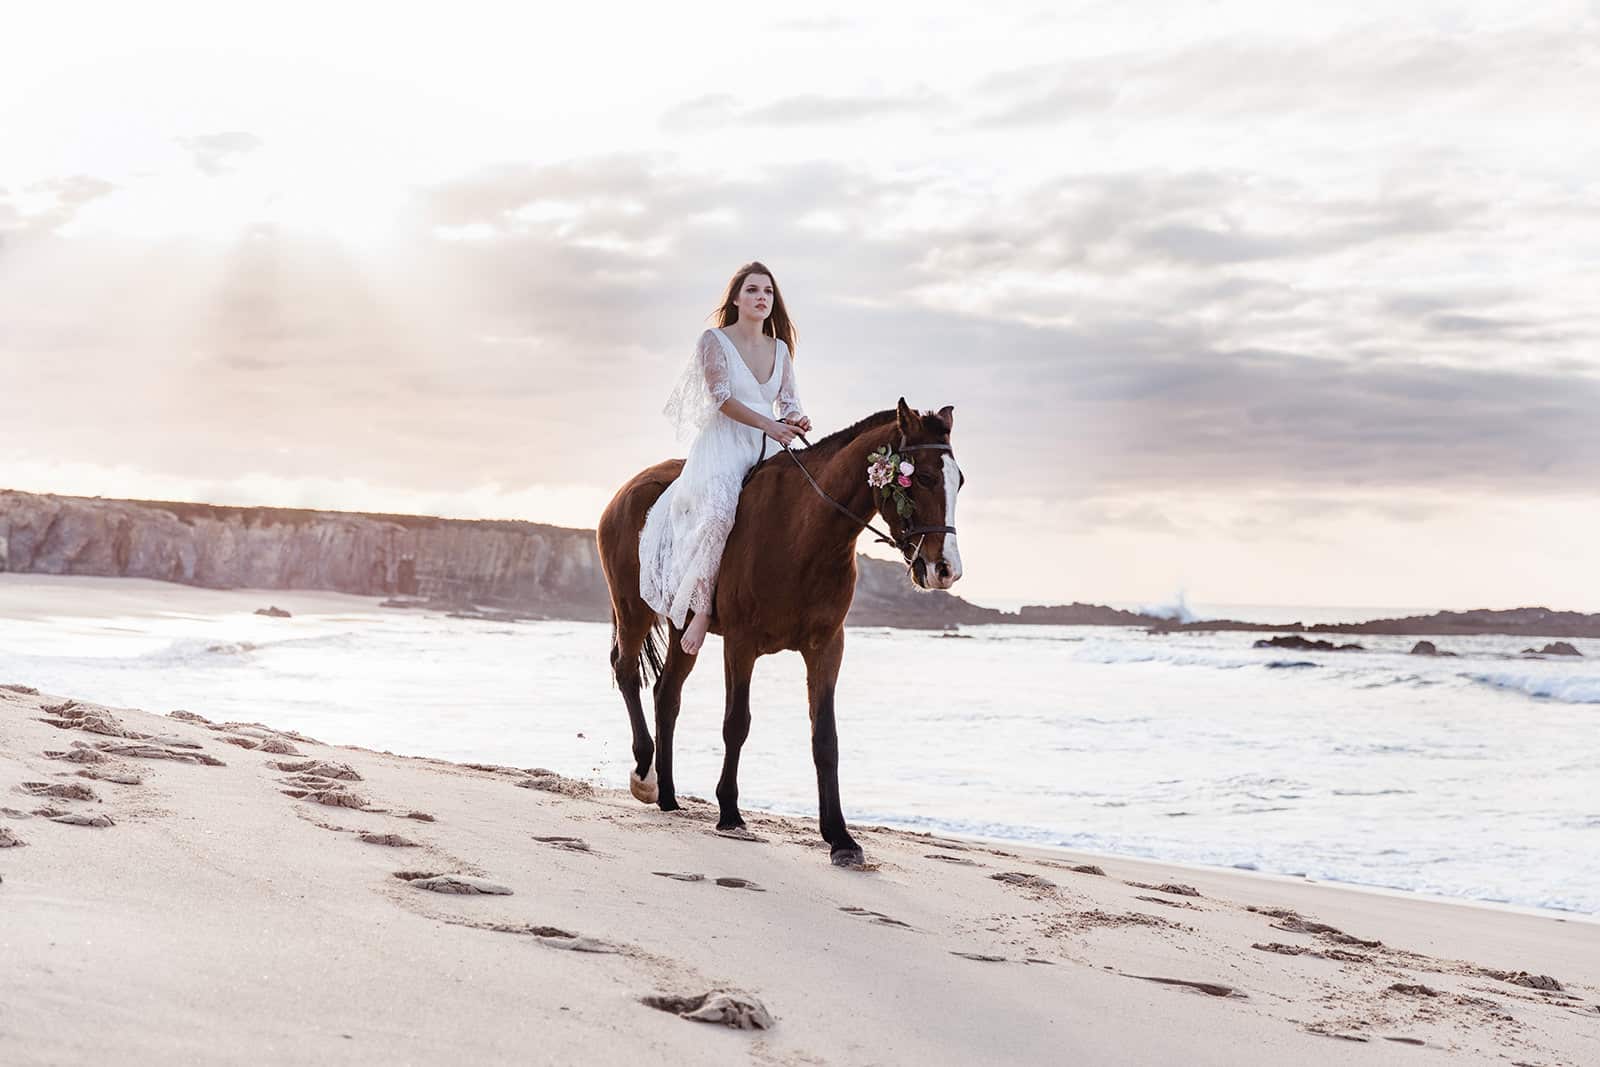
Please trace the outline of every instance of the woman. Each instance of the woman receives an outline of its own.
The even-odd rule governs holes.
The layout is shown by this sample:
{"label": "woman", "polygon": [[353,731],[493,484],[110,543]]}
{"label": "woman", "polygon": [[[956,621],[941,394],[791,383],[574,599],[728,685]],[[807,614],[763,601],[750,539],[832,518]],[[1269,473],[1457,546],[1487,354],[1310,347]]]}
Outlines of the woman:
{"label": "woman", "polygon": [[[724,544],[732,528],[743,478],[762,454],[764,436],[786,445],[812,425],[801,409],[796,392],[792,351],[794,329],[773,275],[760,261],[739,267],[728,286],[714,327],[704,331],[663,412],[675,423],[679,439],[695,434],[681,473],[649,510],[640,538],[641,595],[646,602],[683,632],[680,646],[686,654],[697,655],[708,629],[714,587]],[[762,412],[777,411],[777,420]]]}

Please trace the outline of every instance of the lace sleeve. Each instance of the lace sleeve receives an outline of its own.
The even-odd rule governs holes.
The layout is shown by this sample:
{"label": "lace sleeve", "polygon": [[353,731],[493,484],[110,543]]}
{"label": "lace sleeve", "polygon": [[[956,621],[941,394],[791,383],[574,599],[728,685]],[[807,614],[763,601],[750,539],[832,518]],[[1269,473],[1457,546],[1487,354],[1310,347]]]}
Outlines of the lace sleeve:
{"label": "lace sleeve", "polygon": [[777,418],[781,420],[804,414],[797,393],[792,355],[785,344],[783,374],[775,404],[777,411]]}
{"label": "lace sleeve", "polygon": [[712,330],[704,331],[672,390],[663,412],[674,425],[676,438],[681,441],[691,437],[707,424],[717,411],[732,395],[726,351]]}

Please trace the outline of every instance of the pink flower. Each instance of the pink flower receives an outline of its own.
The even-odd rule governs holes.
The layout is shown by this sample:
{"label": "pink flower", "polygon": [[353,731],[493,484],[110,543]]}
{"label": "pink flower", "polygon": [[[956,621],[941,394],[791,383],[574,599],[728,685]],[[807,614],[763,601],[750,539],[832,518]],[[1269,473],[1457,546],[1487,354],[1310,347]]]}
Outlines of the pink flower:
{"label": "pink flower", "polygon": [[912,483],[910,477],[904,474],[900,474],[897,479],[898,484],[903,487],[910,487]]}
{"label": "pink flower", "polygon": [[902,475],[911,475],[915,469],[913,464],[909,461],[902,461],[899,465],[899,470]]}

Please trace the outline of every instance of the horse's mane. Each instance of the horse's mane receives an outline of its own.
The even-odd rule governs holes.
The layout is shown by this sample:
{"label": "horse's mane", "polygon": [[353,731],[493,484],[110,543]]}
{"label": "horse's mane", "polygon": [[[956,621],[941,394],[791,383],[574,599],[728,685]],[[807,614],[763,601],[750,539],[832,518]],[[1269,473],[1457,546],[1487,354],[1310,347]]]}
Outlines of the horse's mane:
{"label": "horse's mane", "polygon": [[896,411],[892,409],[886,409],[866,416],[853,424],[816,441],[807,451],[815,451],[821,455],[830,455],[868,430],[895,421]]}
{"label": "horse's mane", "polygon": [[[851,425],[817,440],[808,447],[796,448],[795,453],[804,458],[814,457],[819,460],[827,458],[868,430],[893,422],[896,417],[895,409],[887,409],[866,416]],[[779,448],[764,459],[755,469],[759,470],[783,457],[783,450]],[[769,450],[774,446],[768,441]]]}

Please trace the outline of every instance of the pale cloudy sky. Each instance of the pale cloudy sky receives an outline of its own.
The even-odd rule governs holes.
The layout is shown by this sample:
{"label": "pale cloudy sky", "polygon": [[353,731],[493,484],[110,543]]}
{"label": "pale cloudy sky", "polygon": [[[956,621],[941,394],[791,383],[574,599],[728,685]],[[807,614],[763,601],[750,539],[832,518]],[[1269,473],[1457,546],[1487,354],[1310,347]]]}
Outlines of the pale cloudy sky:
{"label": "pale cloudy sky", "polygon": [[414,16],[398,5],[262,4],[251,17],[213,5],[39,5],[10,19],[0,53],[0,486],[41,491],[511,517],[590,527],[618,483],[676,449],[659,406],[734,267],[752,257],[772,264],[797,322],[801,397],[824,433],[895,402],[956,407],[965,578],[956,591],[975,599],[1222,602],[1467,607],[1535,603],[1600,611],[1600,310],[1600,3],[1391,3],[1182,3],[682,5],[454,5]]}

